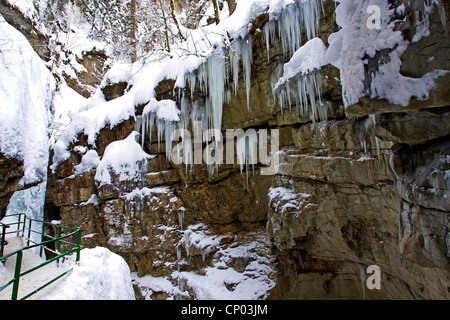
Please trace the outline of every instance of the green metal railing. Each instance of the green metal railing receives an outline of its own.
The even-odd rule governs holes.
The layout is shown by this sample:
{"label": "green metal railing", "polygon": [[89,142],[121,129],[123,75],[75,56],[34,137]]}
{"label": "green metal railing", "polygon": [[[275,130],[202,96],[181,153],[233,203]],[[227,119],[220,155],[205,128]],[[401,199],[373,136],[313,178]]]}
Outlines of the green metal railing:
{"label": "green metal railing", "polygon": [[[16,256],[15,269],[13,278],[8,281],[4,284],[0,286],[0,291],[2,291],[12,284],[12,289],[11,300],[18,300],[20,278],[49,264],[55,261],[59,264],[59,260],[75,252],[76,252],[76,262],[80,261],[81,239],[82,230],[57,224],[28,218],[25,214],[23,214],[9,215],[8,217],[18,216],[18,221],[10,224],[2,224],[1,254],[0,258],[0,262],[3,263],[11,257]],[[44,250],[50,252],[56,256],[28,270],[21,272],[22,266],[23,251],[40,247],[40,255],[44,254]],[[26,242],[26,247],[22,248],[3,256],[3,248],[5,235],[14,233],[18,236],[22,236]],[[73,270],[73,268],[69,269],[21,298],[23,301],[48,286]],[[45,227],[49,225],[53,228],[58,229],[56,238],[45,233]],[[32,229],[33,222],[42,224],[42,231],[37,231]],[[32,240],[32,234],[37,234],[41,235],[41,242],[36,242]],[[6,232],[6,228],[9,228],[15,225],[17,226],[16,230]],[[56,250],[52,250],[48,246],[55,243]],[[68,240],[76,237],[76,242]],[[61,252],[62,244],[65,251]],[[70,232],[67,234],[63,233],[66,231]]]}

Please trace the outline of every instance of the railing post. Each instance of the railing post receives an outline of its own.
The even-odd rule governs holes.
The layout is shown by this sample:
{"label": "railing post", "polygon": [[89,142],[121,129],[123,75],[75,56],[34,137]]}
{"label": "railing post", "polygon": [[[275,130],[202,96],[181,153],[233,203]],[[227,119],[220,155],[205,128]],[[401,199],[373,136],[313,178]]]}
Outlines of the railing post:
{"label": "railing post", "polygon": [[[45,223],[43,219],[42,224],[42,228],[41,239],[41,243],[45,241]],[[41,245],[40,250],[40,255],[41,259],[43,257],[44,247],[45,246]]]}
{"label": "railing post", "polygon": [[26,214],[24,214],[23,228],[22,231],[22,237],[25,237],[26,220],[27,218]]}
{"label": "railing post", "polygon": [[5,234],[5,227],[6,226],[2,225],[2,234],[0,248],[0,257],[4,256],[3,255],[4,250]]}
{"label": "railing post", "polygon": [[19,237],[20,231],[21,216],[21,214],[19,214],[18,217],[17,232],[17,237]]}
{"label": "railing post", "polygon": [[79,262],[80,260],[81,241],[82,235],[81,229],[79,229],[77,233],[77,249],[76,258],[76,262]]}
{"label": "railing post", "polygon": [[[60,239],[62,234],[62,229],[60,224],[58,224],[58,234],[57,239],[58,237],[57,244],[57,251],[59,255],[61,248],[61,243]],[[57,259],[57,265],[59,265],[59,259]]]}
{"label": "railing post", "polygon": [[2,257],[4,252],[4,248],[6,232],[6,229],[10,227],[10,226],[4,224],[0,222],[2,228],[2,232],[0,248],[0,257]]}
{"label": "railing post", "polygon": [[28,234],[27,241],[27,245],[28,247],[30,243],[31,233],[32,219],[29,219]]}
{"label": "railing post", "polygon": [[14,281],[13,285],[12,292],[11,300],[17,300],[18,294],[19,285],[21,269],[22,258],[23,252],[18,250],[17,255],[15,269],[14,277]]}

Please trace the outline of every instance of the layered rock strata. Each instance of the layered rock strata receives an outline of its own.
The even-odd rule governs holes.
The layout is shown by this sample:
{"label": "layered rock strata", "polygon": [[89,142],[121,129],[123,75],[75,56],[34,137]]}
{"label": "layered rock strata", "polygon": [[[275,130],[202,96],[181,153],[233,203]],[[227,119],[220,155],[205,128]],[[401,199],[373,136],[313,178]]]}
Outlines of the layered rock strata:
{"label": "layered rock strata", "polygon": [[[449,114],[448,75],[439,79],[428,100],[420,101],[413,98],[406,108],[382,100],[363,98],[357,104],[344,108],[338,69],[328,65],[322,71],[322,102],[329,110],[327,119],[315,123],[297,112],[295,107],[282,111],[272,95],[271,75],[286,61],[279,43],[271,47],[269,61],[262,33],[256,26],[253,30],[253,61],[249,109],[247,104],[245,83],[241,81],[238,91],[224,107],[222,128],[241,128],[278,129],[280,133],[280,171],[275,176],[261,176],[258,170],[241,173],[239,165],[222,165],[216,174],[210,175],[205,165],[188,167],[167,162],[163,142],[160,146],[155,133],[148,133],[143,149],[152,156],[138,181],[122,181],[114,176],[111,184],[100,186],[95,179],[95,169],[76,176],[74,167],[80,163],[82,155],[77,153],[75,146],[95,148],[101,158],[107,145],[116,140],[126,139],[135,127],[135,118],[130,119],[112,128],[106,127],[98,135],[95,147],[87,144],[87,139],[81,135],[72,150],[72,157],[60,164],[52,177],[55,187],[48,190],[53,196],[53,205],[59,207],[63,224],[83,227],[83,245],[88,246],[102,245],[122,255],[136,274],[170,278],[173,284],[183,278],[182,271],[192,271],[205,276],[209,267],[228,261],[225,267],[247,276],[256,260],[267,265],[268,292],[259,297],[280,299],[449,299],[449,293],[449,171],[448,120]],[[403,56],[402,73],[417,77],[437,68],[448,70],[449,36],[442,28],[440,17],[436,10],[430,18],[430,35],[410,46]],[[338,28],[333,22],[334,3],[326,1],[319,34],[325,41]],[[381,290],[371,290],[365,284],[367,267],[377,265],[381,271]],[[169,80],[156,89],[160,99],[167,98],[174,89]],[[202,298],[188,282],[179,295],[185,298]],[[228,249],[241,246],[249,252],[240,256],[223,255]],[[257,238],[266,237],[268,242],[258,241],[257,250],[250,250],[245,246],[256,234]],[[414,25],[406,23],[400,26],[405,37],[413,33]],[[208,245],[191,237],[196,232],[211,240]],[[172,293],[154,292],[153,298],[167,298]],[[237,284],[230,280],[227,288],[232,294]],[[417,59],[430,60],[431,64],[419,64]],[[271,260],[260,261],[270,251]],[[143,297],[145,292],[137,289],[137,296]],[[450,17],[449,7],[445,4],[446,16]],[[264,16],[257,22],[264,25]]]}

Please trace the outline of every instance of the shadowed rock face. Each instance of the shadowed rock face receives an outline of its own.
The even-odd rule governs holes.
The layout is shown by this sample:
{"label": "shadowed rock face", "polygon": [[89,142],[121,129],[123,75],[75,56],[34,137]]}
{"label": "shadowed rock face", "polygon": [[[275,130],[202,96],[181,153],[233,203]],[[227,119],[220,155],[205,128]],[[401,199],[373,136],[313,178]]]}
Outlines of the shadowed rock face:
{"label": "shadowed rock face", "polygon": [[[138,275],[171,276],[174,270],[205,272],[205,268],[224,258],[235,271],[243,273],[254,262],[270,252],[271,258],[267,263],[277,272],[269,276],[275,281],[269,299],[448,299],[450,278],[449,259],[449,188],[450,170],[448,110],[450,103],[445,77],[439,79],[428,100],[422,101],[412,99],[408,107],[393,105],[386,101],[363,98],[355,105],[344,108],[338,69],[328,66],[322,72],[322,100],[330,110],[327,120],[314,123],[299,114],[294,106],[282,112],[272,96],[271,78],[278,65],[286,62],[279,43],[270,48],[269,62],[262,35],[255,28],[250,103],[247,109],[245,82],[241,79],[238,91],[223,108],[223,128],[256,128],[279,129],[282,152],[280,170],[276,176],[261,176],[258,171],[241,174],[239,165],[220,166],[219,172],[210,176],[205,165],[185,168],[166,161],[164,143],[159,148],[155,132],[144,144],[145,151],[155,156],[146,163],[139,181],[122,181],[114,176],[111,184],[101,187],[96,184],[94,170],[75,177],[73,167],[80,163],[82,157],[74,151],[69,159],[60,165],[52,177],[55,187],[49,189],[55,205],[61,208],[63,224],[83,227],[85,246],[103,245],[122,255]],[[415,43],[404,53],[402,71],[405,76],[419,77],[434,69],[448,69],[449,44],[448,33],[443,33],[440,16],[435,13],[430,18],[430,36]],[[111,142],[126,138],[134,128],[134,118],[112,128],[106,126],[96,140],[97,151],[100,157]],[[329,34],[337,30],[333,20],[334,4],[327,0],[319,34],[326,41]],[[368,290],[361,276],[371,264],[381,268],[381,290]],[[245,256],[222,256],[226,250],[246,245],[257,237],[258,249]],[[210,239],[213,246],[190,245],[186,234],[201,233]],[[156,89],[161,99],[173,98],[173,83],[166,81]],[[414,33],[411,12],[408,8],[406,23],[399,26],[406,38]],[[423,61],[433,55],[432,65],[416,63],[418,54]],[[92,148],[81,135],[77,144]],[[148,188],[148,193],[132,193],[136,189]],[[94,193],[99,202],[88,201]],[[167,297],[169,293],[159,292],[156,296]],[[166,193],[157,192],[160,187],[166,187]],[[194,99],[202,99],[196,89]],[[422,48],[440,48],[429,52]],[[196,297],[191,289],[189,298]]]}
{"label": "shadowed rock face", "polygon": [[2,215],[5,213],[10,199],[15,191],[19,190],[19,182],[23,176],[23,164],[20,160],[13,158],[6,158],[0,152],[0,211]]}
{"label": "shadowed rock face", "polygon": [[6,21],[15,28],[23,34],[27,39],[33,48],[43,61],[49,61],[50,57],[50,51],[48,47],[49,42],[46,36],[41,33],[34,27],[32,22],[24,16],[21,12],[4,0],[0,0],[0,12]]}

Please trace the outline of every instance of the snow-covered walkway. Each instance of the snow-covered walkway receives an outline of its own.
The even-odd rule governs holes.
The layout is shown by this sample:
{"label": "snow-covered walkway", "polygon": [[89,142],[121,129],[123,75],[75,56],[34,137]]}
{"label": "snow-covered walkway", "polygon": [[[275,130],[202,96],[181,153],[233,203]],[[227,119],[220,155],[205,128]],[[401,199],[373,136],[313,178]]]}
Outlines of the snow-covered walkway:
{"label": "snow-covered walkway", "polygon": [[[53,279],[58,275],[66,271],[71,266],[67,264],[63,264],[59,267],[53,262],[20,278],[19,287],[19,292],[18,297],[19,299],[34,290],[38,288],[45,283]],[[32,248],[22,252],[23,254],[21,272],[28,270],[46,261],[39,256],[40,255],[34,253]],[[0,285],[2,285],[14,277],[15,264],[17,255],[14,255],[7,260],[4,266],[0,266]],[[7,238],[8,243],[5,247],[4,251],[4,255],[8,254],[23,247],[24,247],[22,237]],[[53,286],[63,280],[59,279],[55,283],[29,298],[30,299],[37,299],[41,298],[50,292]],[[0,300],[7,300],[11,299],[12,287],[12,283],[4,290],[0,292]]]}
{"label": "snow-covered walkway", "polygon": [[[29,300],[117,300],[134,299],[134,293],[132,285],[130,269],[124,259],[105,248],[99,247],[92,249],[82,249],[80,263],[75,266],[73,257],[57,266],[56,262],[51,263],[20,278],[19,289],[19,299],[65,272],[73,267],[72,271],[29,298]],[[24,251],[22,263],[22,273],[46,261],[30,249]],[[6,261],[5,266],[0,266],[0,285],[4,284],[12,278],[14,274],[16,255]],[[7,238],[8,243],[4,251],[4,255],[24,247],[22,237]],[[12,284],[0,293],[0,300],[10,300],[12,291]]]}

